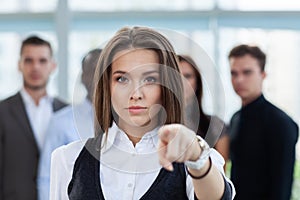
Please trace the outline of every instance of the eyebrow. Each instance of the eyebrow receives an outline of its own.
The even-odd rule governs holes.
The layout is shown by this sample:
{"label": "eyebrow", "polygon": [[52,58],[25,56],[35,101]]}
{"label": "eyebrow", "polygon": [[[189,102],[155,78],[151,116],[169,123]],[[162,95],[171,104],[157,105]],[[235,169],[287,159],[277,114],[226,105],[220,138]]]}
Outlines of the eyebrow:
{"label": "eyebrow", "polygon": [[[147,71],[142,74],[145,75],[146,75],[154,73],[159,73],[159,71],[157,70],[153,70],[151,71]],[[124,74],[129,73],[124,71],[118,70],[112,73],[115,74]]]}
{"label": "eyebrow", "polygon": [[112,73],[114,74],[125,74],[127,72],[124,71],[118,70],[114,72]]}
{"label": "eyebrow", "polygon": [[159,71],[157,70],[151,70],[153,71],[148,71],[143,73],[143,75],[146,75],[154,73],[159,73]]}

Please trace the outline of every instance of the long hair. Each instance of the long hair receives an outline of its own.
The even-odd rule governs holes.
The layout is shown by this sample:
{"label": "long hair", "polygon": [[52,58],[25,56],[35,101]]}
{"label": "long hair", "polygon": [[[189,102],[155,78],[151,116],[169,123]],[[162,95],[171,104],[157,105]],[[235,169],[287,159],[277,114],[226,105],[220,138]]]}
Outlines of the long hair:
{"label": "long hair", "polygon": [[[199,68],[198,67],[195,62],[190,56],[186,55],[178,55],[178,58],[180,62],[186,62],[192,66],[194,73],[196,77],[196,88],[195,93],[200,114],[200,119],[197,125],[197,134],[204,138],[205,138],[206,135],[209,127],[210,121],[210,116],[206,115],[203,110],[202,104],[203,90],[203,84],[202,79]],[[198,113],[192,113],[191,116],[192,117],[196,115]],[[193,109],[193,111],[197,111],[197,109]]]}
{"label": "long hair", "polygon": [[[183,123],[183,114],[182,110],[184,109],[183,100],[183,86],[179,70],[177,57],[173,48],[168,39],[158,32],[152,29],[145,27],[134,27],[132,28],[124,27],[117,32],[104,48],[101,54],[98,62],[94,80],[95,82],[94,104],[95,108],[95,125],[96,123],[95,132],[96,136],[103,131],[107,133],[113,122],[113,110],[111,102],[111,93],[110,89],[111,77],[111,66],[114,61],[116,54],[122,51],[126,50],[145,49],[152,50],[157,53],[159,59],[161,79],[162,99],[162,106],[165,110],[166,114],[165,124],[176,123]],[[99,132],[99,127],[101,131]]]}

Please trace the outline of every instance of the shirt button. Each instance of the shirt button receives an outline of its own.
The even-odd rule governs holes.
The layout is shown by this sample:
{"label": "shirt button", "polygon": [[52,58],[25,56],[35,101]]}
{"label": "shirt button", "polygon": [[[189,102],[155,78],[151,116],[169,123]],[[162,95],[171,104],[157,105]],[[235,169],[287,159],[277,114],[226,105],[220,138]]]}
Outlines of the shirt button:
{"label": "shirt button", "polygon": [[132,182],[131,184],[130,182],[128,185],[129,188],[133,186]]}

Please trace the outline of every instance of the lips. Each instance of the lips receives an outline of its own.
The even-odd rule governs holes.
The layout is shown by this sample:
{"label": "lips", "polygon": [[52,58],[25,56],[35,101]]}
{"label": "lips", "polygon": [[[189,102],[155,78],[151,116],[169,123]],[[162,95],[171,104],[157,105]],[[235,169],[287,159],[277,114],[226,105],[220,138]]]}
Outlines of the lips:
{"label": "lips", "polygon": [[129,108],[128,106],[128,111],[132,114],[139,114],[145,111],[146,109],[147,111],[147,107],[139,106],[130,106]]}
{"label": "lips", "polygon": [[32,74],[31,73],[30,78],[34,80],[39,80],[41,76],[38,74]]}

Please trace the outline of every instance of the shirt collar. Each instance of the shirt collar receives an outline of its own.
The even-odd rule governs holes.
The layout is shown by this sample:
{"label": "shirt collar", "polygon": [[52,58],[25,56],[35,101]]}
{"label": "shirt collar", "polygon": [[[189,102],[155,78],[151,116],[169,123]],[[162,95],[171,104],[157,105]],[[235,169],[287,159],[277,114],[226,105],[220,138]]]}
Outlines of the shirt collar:
{"label": "shirt collar", "polygon": [[[22,88],[20,92],[22,98],[26,106],[27,105],[35,105],[35,103],[33,99],[30,95],[25,89],[26,88]],[[40,101],[48,101],[52,103],[53,99],[49,96],[48,95],[47,93],[46,95],[41,98]]]}
{"label": "shirt collar", "polygon": [[[112,145],[116,144],[116,141],[117,139],[125,142],[131,142],[125,132],[119,128],[115,122],[113,122],[112,126],[109,128],[108,133],[107,135],[106,132],[103,136],[102,144],[103,148],[101,151],[101,154],[104,153],[112,147]],[[141,143],[149,143],[153,144],[157,149],[158,145],[158,131],[159,127],[157,127],[152,130],[146,133],[141,139],[138,144]],[[107,140],[106,138],[107,136]]]}

